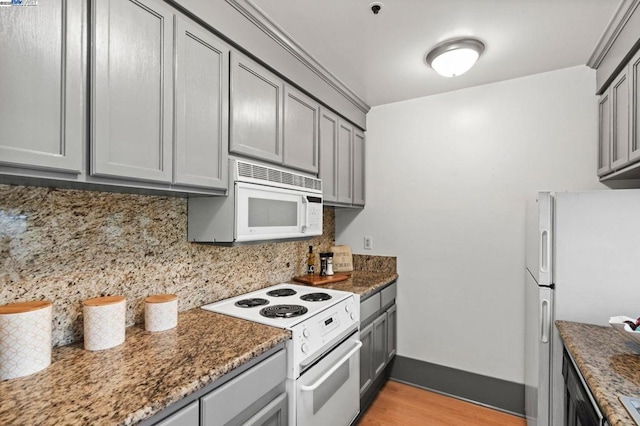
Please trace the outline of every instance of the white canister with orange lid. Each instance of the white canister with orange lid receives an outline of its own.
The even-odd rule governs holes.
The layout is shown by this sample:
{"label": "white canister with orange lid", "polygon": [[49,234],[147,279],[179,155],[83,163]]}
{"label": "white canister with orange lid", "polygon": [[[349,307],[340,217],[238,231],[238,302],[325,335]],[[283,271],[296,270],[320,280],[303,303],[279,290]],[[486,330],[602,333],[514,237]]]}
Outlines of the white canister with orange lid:
{"label": "white canister with orange lid", "polygon": [[178,302],[177,296],[173,294],[161,294],[149,296],[145,300],[145,330],[152,332],[165,331],[173,328],[177,326]]}
{"label": "white canister with orange lid", "polygon": [[86,300],[83,302],[84,324],[84,349],[94,351],[108,349],[122,344],[125,340],[126,304],[126,300],[124,296],[106,296]]}
{"label": "white canister with orange lid", "polygon": [[49,366],[51,362],[52,330],[52,303],[48,301],[33,301],[16,303],[0,306],[0,381],[29,375],[42,370]]}

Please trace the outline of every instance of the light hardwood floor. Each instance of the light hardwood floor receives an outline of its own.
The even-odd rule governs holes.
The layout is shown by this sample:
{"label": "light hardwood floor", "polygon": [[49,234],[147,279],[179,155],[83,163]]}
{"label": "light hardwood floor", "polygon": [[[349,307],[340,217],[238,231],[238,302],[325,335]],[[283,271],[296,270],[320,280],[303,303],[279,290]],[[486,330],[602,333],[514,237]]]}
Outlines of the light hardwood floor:
{"label": "light hardwood floor", "polygon": [[481,406],[392,381],[388,381],[367,411],[358,423],[358,426],[424,426],[428,425],[475,426],[526,426],[526,419],[510,415]]}

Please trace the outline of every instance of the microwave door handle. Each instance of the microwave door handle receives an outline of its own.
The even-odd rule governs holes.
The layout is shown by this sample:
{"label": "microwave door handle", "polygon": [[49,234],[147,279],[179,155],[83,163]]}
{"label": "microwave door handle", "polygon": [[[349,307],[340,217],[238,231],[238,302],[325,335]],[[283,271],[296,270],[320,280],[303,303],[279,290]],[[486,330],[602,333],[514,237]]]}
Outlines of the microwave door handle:
{"label": "microwave door handle", "polygon": [[309,221],[309,202],[306,196],[302,196],[302,203],[304,210],[304,222],[301,228],[301,232],[305,233],[308,227]]}

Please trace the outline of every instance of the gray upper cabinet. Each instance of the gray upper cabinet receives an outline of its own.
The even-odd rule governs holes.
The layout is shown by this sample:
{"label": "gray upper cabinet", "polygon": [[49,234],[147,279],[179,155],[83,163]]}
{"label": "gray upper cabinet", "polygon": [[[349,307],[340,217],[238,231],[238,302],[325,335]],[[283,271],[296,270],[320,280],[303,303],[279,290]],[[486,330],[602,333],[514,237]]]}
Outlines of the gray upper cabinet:
{"label": "gray upper cabinet", "polygon": [[324,203],[338,202],[338,186],[337,188],[338,177],[338,116],[325,108],[321,108],[320,114],[319,135],[319,144],[320,158],[319,177],[322,181]]}
{"label": "gray upper cabinet", "polygon": [[363,207],[365,203],[365,136],[363,132],[335,114],[323,108],[320,115],[320,171],[319,176],[322,180],[324,201],[326,204],[344,207]]}
{"label": "gray upper cabinet", "polygon": [[628,71],[629,77],[629,81],[630,95],[629,99],[630,103],[631,119],[630,133],[629,137],[630,141],[629,150],[629,161],[636,161],[640,160],[640,51],[635,54],[635,55],[630,62]]}
{"label": "gray upper cabinet", "polygon": [[365,134],[359,129],[354,129],[353,148],[353,205],[360,206],[365,206]]}
{"label": "gray upper cabinet", "polygon": [[283,136],[284,164],[291,167],[317,174],[319,169],[318,164],[318,138],[319,104],[287,83],[284,93],[284,132]]}
{"label": "gray upper cabinet", "polygon": [[353,150],[352,146],[354,129],[348,122],[339,119],[338,136],[338,180],[337,184],[338,190],[338,203],[351,204],[352,200],[353,180],[353,165],[352,156]]}
{"label": "gray upper cabinet", "polygon": [[611,124],[610,97],[608,91],[600,97],[598,107],[599,134],[598,137],[598,166],[597,173],[599,177],[605,175],[611,171],[610,156],[611,134]]}
{"label": "gray upper cabinet", "polygon": [[93,17],[92,88],[91,175],[99,176],[172,183],[173,78],[173,10],[163,2],[151,0],[94,0]]}
{"label": "gray upper cabinet", "polygon": [[231,131],[229,148],[230,152],[280,164],[282,160],[282,125],[283,103],[283,83],[281,79],[254,61],[234,51],[231,55]]}
{"label": "gray upper cabinet", "polygon": [[0,17],[0,114],[2,121],[0,128],[0,164],[13,166],[62,172],[76,175],[82,172],[84,133],[84,104],[83,35],[86,10],[84,2],[77,0],[49,0],[40,2],[34,7],[3,7]]}
{"label": "gray upper cabinet", "polygon": [[229,46],[192,21],[178,15],[176,23],[175,82],[175,119],[174,184],[226,189],[228,180],[228,147],[229,57]]}
{"label": "gray upper cabinet", "polygon": [[629,98],[629,81],[626,69],[613,81],[610,89],[611,105],[612,109],[611,114],[612,125],[611,142],[611,169],[615,171],[628,164],[629,160],[629,127],[630,123]]}

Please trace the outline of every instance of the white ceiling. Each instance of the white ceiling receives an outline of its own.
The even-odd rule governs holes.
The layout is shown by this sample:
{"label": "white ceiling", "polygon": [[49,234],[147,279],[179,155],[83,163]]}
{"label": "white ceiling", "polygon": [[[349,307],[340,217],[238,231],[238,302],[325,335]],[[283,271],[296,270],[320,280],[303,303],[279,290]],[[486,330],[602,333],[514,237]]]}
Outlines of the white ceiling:
{"label": "white ceiling", "polygon": [[[372,0],[250,0],[312,56],[368,104],[374,106],[569,67],[585,64],[618,6],[619,0],[381,0],[383,7],[378,15],[372,14],[369,7]],[[465,74],[454,78],[442,78],[426,65],[424,58],[430,49],[440,41],[459,36],[474,36],[484,41],[487,48],[475,67]]]}

